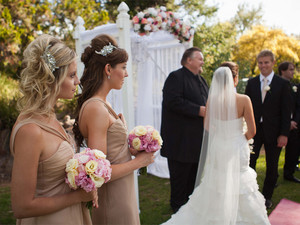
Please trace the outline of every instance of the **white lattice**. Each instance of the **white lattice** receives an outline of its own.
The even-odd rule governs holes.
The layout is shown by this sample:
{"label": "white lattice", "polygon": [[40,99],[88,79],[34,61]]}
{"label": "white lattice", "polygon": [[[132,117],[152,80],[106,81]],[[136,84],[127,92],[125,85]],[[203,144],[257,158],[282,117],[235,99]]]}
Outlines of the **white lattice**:
{"label": "white lattice", "polygon": [[[114,37],[118,42],[120,47],[124,48],[129,54],[129,60],[127,64],[127,69],[129,76],[126,80],[122,90],[114,90],[109,94],[108,99],[115,111],[124,113],[129,130],[138,125],[151,125],[160,131],[161,117],[162,90],[165,79],[170,72],[181,67],[180,62],[184,50],[192,45],[192,41],[186,44],[182,44],[172,35],[165,31],[152,32],[149,36],[140,36],[132,30],[128,14],[129,8],[123,1],[118,8],[119,12],[118,18],[116,24],[108,24],[96,27],[92,30],[85,30],[83,18],[77,17],[74,35],[76,42],[76,50],[78,55],[81,55],[85,47],[89,45],[91,40],[96,36],[100,34],[108,34]],[[169,177],[166,159],[161,157],[158,152],[154,163],[148,167],[148,171],[153,174],[162,177]],[[83,62],[78,61],[78,75],[81,76],[84,68]]]}

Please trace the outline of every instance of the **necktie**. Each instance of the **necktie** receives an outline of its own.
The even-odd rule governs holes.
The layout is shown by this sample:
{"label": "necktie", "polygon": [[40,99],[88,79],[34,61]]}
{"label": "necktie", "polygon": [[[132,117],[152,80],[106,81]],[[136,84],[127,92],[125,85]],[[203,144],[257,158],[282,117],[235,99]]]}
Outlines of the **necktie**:
{"label": "necktie", "polygon": [[267,78],[263,78],[263,82],[262,93],[262,101],[263,103],[266,95],[266,93],[267,91],[265,89],[268,84],[268,82]]}

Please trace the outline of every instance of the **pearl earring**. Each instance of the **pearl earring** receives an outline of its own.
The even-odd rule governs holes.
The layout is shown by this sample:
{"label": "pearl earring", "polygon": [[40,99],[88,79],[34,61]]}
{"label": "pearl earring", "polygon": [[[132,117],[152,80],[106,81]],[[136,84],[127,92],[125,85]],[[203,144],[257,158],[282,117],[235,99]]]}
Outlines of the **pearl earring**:
{"label": "pearl earring", "polygon": [[108,79],[110,79],[110,75],[108,75]]}

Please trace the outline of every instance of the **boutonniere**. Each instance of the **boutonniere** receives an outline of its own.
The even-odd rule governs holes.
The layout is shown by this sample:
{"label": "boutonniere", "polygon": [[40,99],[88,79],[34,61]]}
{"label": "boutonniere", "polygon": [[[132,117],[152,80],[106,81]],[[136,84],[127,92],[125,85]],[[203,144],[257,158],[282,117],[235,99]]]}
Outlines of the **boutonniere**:
{"label": "boutonniere", "polygon": [[294,92],[297,92],[298,88],[297,86],[293,86],[292,88]]}
{"label": "boutonniere", "polygon": [[264,91],[268,92],[269,90],[270,92],[271,87],[268,85],[264,87]]}

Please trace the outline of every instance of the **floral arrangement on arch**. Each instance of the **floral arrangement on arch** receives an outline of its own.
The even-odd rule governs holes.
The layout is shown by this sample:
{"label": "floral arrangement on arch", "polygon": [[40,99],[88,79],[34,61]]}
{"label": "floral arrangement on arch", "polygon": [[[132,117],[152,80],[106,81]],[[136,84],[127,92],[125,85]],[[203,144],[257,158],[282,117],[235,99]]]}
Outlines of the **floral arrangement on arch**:
{"label": "floral arrangement on arch", "polygon": [[136,16],[134,16],[132,20],[133,26],[134,31],[139,33],[139,35],[148,35],[152,32],[158,31],[159,30],[163,30],[168,31],[175,36],[176,36],[181,43],[183,42],[190,41],[194,34],[194,29],[188,24],[184,23],[182,19],[175,13],[166,10],[166,7],[161,6],[159,9],[153,8],[149,8],[143,12],[139,12]]}

